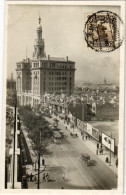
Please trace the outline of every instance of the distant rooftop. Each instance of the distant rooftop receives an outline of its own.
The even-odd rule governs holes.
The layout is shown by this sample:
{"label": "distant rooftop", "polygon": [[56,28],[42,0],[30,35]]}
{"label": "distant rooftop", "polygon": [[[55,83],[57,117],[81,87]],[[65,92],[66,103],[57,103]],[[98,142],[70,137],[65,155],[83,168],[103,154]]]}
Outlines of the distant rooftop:
{"label": "distant rooftop", "polygon": [[68,57],[64,58],[58,57],[52,57],[48,55],[48,57],[43,57],[39,59],[42,60],[47,60],[51,61],[55,61],[59,62],[57,61],[62,62],[68,62],[66,61],[70,62],[73,62],[74,64],[74,61],[69,60]]}

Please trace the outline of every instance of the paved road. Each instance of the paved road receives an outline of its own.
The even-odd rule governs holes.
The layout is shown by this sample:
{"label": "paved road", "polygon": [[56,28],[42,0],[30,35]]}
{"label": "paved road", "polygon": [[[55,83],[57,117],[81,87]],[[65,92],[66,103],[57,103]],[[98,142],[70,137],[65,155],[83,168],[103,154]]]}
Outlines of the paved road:
{"label": "paved road", "polygon": [[[63,123],[59,123],[59,128],[63,131],[65,136],[59,144],[51,143],[49,147],[50,154],[45,157],[47,166],[45,174],[47,171],[50,177],[50,181],[48,182],[43,182],[42,179],[42,173],[40,176],[41,179],[40,188],[47,189],[59,189],[64,186],[64,189],[97,189],[103,189],[103,190],[115,188],[117,187],[117,178],[116,176],[111,169],[106,166],[104,162],[87,147],[88,141],[85,142],[77,138],[72,138],[70,135],[70,131],[65,129]],[[84,163],[81,158],[81,153],[88,153],[91,157],[91,159],[93,159],[97,161],[97,165],[95,166],[89,166],[87,167]],[[29,188],[36,188],[38,184],[29,183]],[[52,123],[52,119],[46,119],[51,123]],[[63,180],[63,176],[64,174],[65,178]]]}

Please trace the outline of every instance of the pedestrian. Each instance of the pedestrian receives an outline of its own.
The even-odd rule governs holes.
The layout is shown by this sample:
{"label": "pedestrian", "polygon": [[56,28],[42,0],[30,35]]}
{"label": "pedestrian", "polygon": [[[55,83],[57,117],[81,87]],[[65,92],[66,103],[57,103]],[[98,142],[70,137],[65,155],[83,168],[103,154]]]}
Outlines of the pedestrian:
{"label": "pedestrian", "polygon": [[96,155],[98,155],[98,148],[96,151]]}
{"label": "pedestrian", "polygon": [[63,180],[65,180],[65,174],[63,172]]}
{"label": "pedestrian", "polygon": [[48,183],[49,179],[49,174],[47,172],[46,176],[46,180]]}
{"label": "pedestrian", "polygon": [[30,176],[30,180],[32,183],[32,178],[33,176],[31,172]]}
{"label": "pedestrian", "polygon": [[116,160],[116,164],[115,162],[117,168],[118,166],[118,157]]}
{"label": "pedestrian", "polygon": [[97,143],[97,149],[99,149],[99,143]]}
{"label": "pedestrian", "polygon": [[35,172],[36,170],[36,161],[35,163]]}
{"label": "pedestrian", "polygon": [[109,158],[107,156],[105,162],[108,163],[109,162]]}
{"label": "pedestrian", "polygon": [[34,170],[34,163],[32,163],[32,170]]}
{"label": "pedestrian", "polygon": [[36,182],[37,178],[35,174],[34,178],[34,182]]}
{"label": "pedestrian", "polygon": [[28,171],[26,175],[27,177],[27,181],[29,181],[29,176]]}
{"label": "pedestrian", "polygon": [[42,162],[42,166],[45,166],[45,161],[43,157]]}
{"label": "pedestrian", "polygon": [[43,181],[45,181],[46,180],[45,176],[45,172],[43,175]]}

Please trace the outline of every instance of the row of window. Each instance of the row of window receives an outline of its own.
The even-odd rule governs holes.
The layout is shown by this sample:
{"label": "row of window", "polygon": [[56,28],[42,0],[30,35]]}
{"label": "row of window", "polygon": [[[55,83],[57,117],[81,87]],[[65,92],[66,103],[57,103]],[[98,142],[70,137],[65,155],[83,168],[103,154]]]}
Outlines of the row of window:
{"label": "row of window", "polygon": [[49,77],[49,80],[67,80],[67,78],[65,77]]}
{"label": "row of window", "polygon": [[[63,69],[70,68],[71,70],[71,65],[69,68],[68,65],[62,65],[64,64],[60,65],[62,64],[57,64],[53,62],[54,63],[50,63],[49,66],[49,68],[59,68]],[[48,64],[47,62],[42,62],[41,67],[43,68],[47,68]]]}
{"label": "row of window", "polygon": [[65,82],[61,83],[57,83],[49,82],[49,85],[67,85],[67,83]]}
{"label": "row of window", "polygon": [[66,90],[66,87],[51,87],[53,88],[49,87],[49,90]]}
{"label": "row of window", "polygon": [[68,73],[64,72],[49,72],[49,75],[66,75]]}

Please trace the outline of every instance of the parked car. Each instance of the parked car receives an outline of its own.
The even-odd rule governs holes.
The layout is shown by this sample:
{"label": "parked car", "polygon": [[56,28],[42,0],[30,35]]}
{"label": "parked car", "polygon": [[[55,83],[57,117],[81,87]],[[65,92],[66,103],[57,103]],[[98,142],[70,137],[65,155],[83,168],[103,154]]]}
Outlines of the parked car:
{"label": "parked car", "polygon": [[96,166],[97,164],[98,163],[94,160],[90,160],[87,162],[87,166]]}

